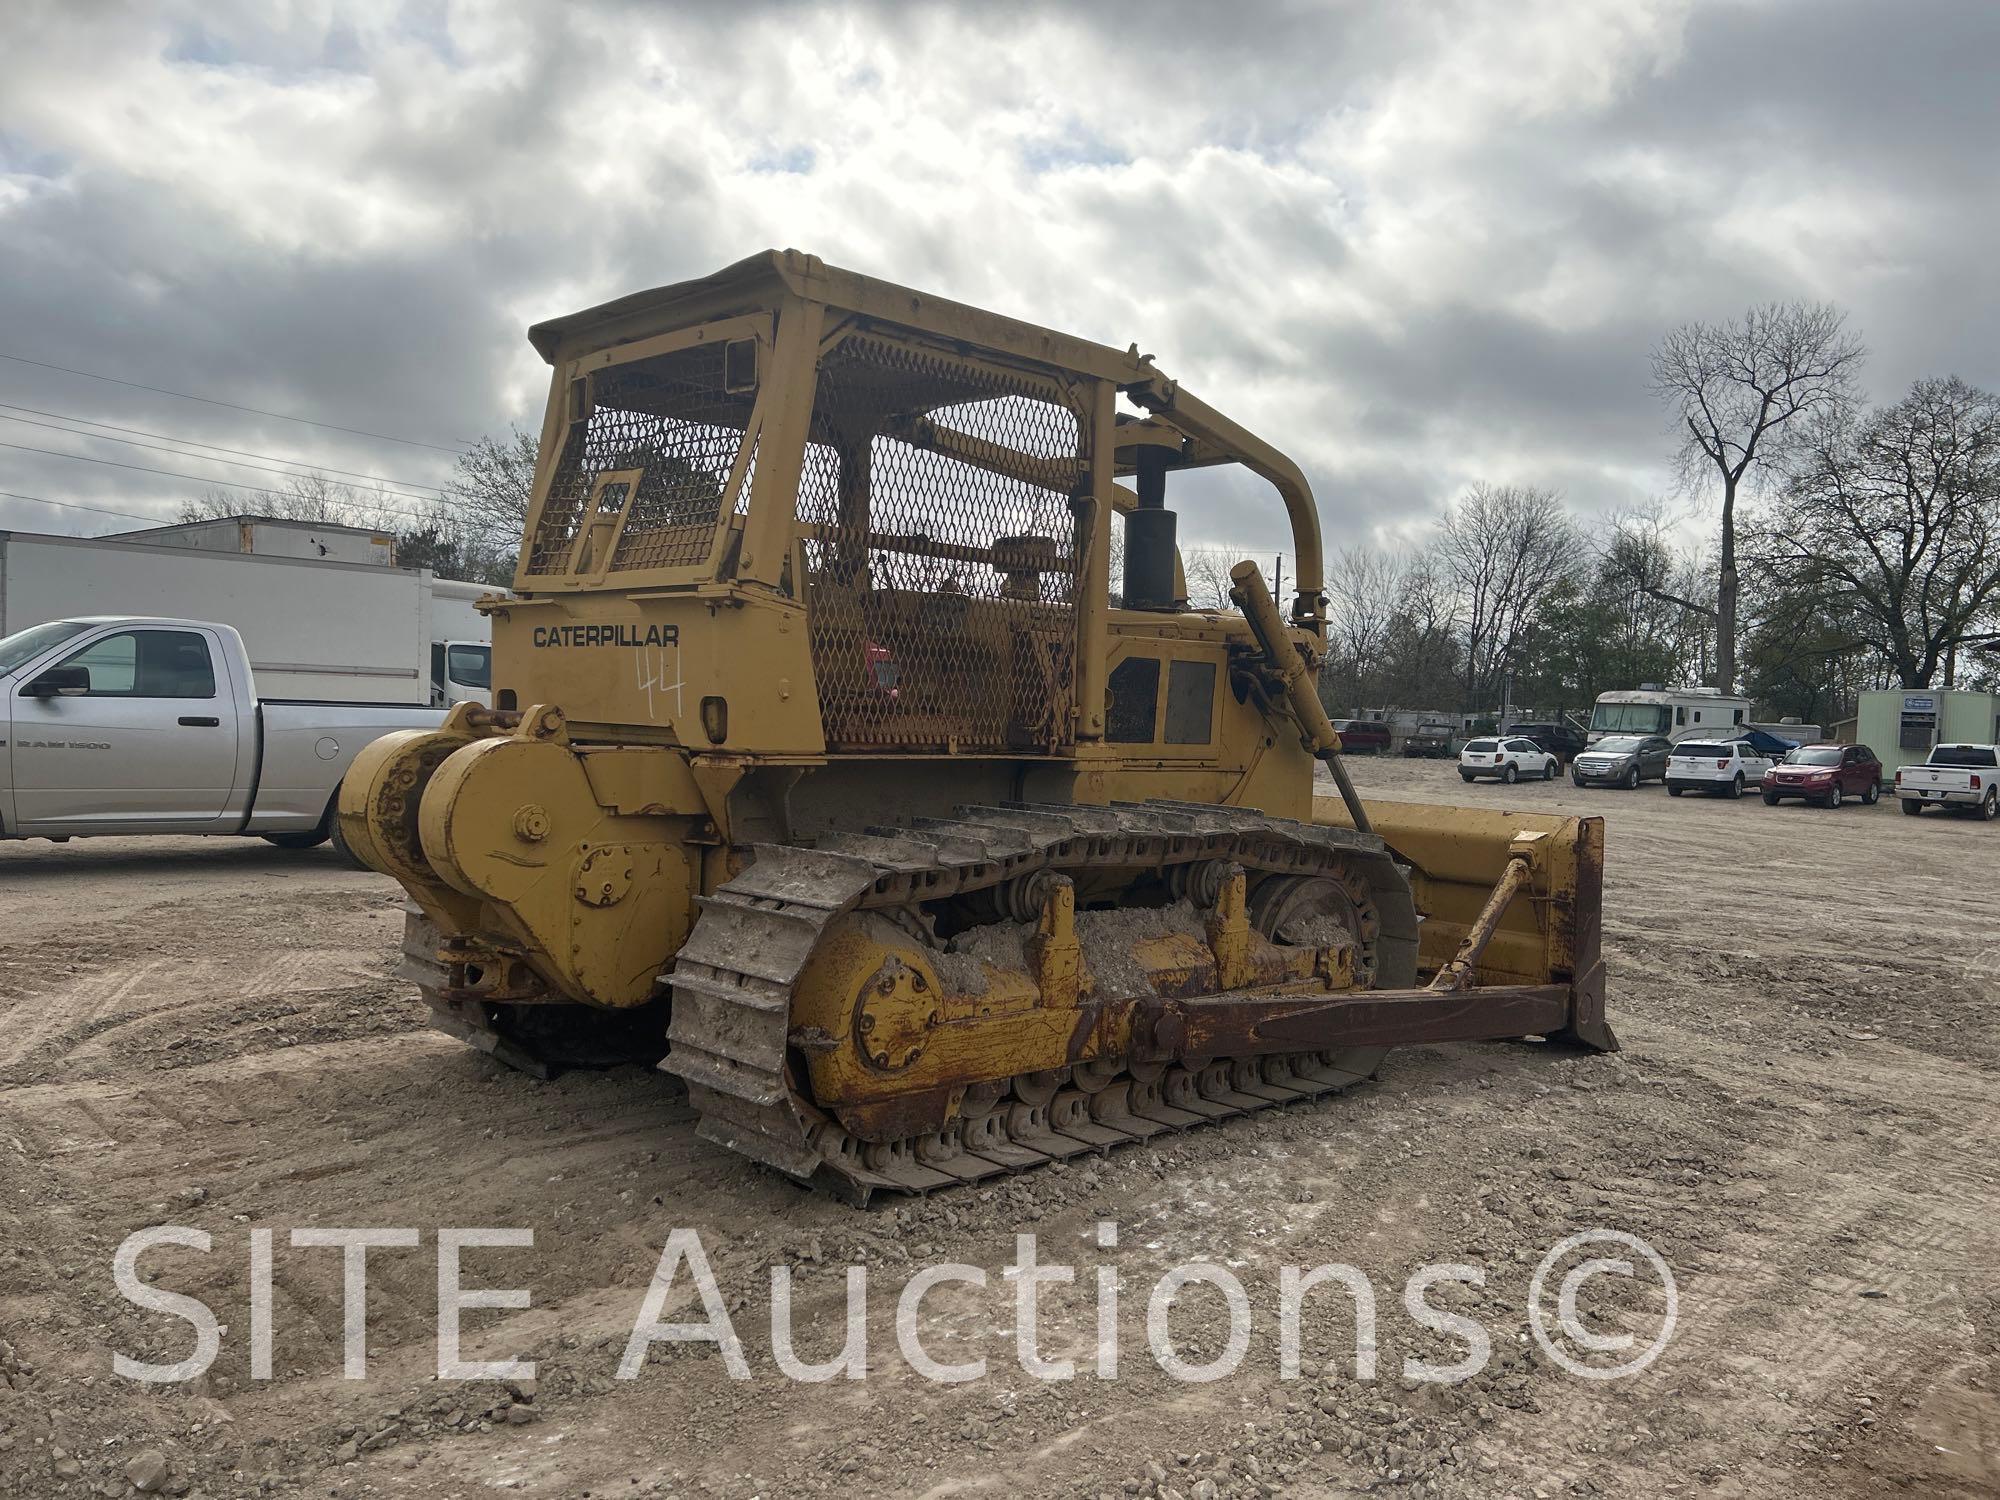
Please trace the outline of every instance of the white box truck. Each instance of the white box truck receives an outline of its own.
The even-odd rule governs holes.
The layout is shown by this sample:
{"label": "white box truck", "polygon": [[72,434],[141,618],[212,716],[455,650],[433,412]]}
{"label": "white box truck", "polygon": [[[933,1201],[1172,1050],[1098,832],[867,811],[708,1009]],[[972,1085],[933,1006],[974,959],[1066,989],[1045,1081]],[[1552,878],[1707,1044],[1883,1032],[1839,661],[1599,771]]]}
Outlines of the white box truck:
{"label": "white box truck", "polygon": [[88,539],[0,531],[0,637],[55,620],[117,615],[194,619],[228,624],[242,636],[259,683],[274,698],[321,702],[357,702],[447,706],[466,701],[490,704],[490,627],[471,601],[497,591],[478,584],[436,579],[429,571],[141,543],[122,539]]}
{"label": "white box truck", "polygon": [[477,599],[504,592],[487,585],[430,577],[431,581],[431,615],[428,671],[433,703],[447,706],[470,700],[491,707],[491,629],[489,620],[474,607]]}

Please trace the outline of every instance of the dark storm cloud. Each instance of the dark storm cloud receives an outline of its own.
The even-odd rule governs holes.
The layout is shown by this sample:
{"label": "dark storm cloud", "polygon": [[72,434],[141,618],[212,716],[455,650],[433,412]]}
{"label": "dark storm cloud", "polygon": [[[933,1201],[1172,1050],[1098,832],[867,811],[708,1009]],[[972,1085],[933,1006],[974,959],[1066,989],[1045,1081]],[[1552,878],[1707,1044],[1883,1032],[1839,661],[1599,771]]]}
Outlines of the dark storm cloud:
{"label": "dark storm cloud", "polygon": [[[1216,5],[1170,0],[1136,14],[1086,5],[410,5],[364,0],[311,9],[190,4],[10,7],[0,34],[0,350],[347,426],[447,443],[536,420],[547,374],[521,337],[526,323],[783,245],[1123,346],[1134,339],[1176,377],[1302,460],[1322,500],[1330,541],[1408,533],[1473,477],[1558,485],[1584,510],[1621,505],[1666,484],[1671,437],[1646,386],[1646,348],[1670,324],[1792,294],[1839,301],[1871,341],[1878,395],[1943,369],[1992,385],[2000,312],[1986,264],[2000,197],[1991,60],[2000,11],[1934,6],[1912,16],[1871,4]],[[0,400],[428,483],[442,478],[449,456],[0,363]],[[163,511],[201,486],[0,449],[0,490]],[[1289,542],[1269,494],[1213,476],[1186,487],[1189,537],[1268,552]],[[270,477],[0,424],[0,439],[259,483]],[[0,525],[89,530],[120,523],[0,500]]]}

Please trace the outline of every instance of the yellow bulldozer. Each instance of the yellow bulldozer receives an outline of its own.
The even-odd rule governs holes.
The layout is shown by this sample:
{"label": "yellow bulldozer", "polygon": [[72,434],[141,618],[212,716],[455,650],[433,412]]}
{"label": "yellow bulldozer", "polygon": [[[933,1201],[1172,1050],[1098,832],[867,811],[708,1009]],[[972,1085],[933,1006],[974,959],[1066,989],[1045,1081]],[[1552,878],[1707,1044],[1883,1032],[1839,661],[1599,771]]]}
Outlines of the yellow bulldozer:
{"label": "yellow bulldozer", "polygon": [[[404,965],[443,1028],[529,1072],[638,1059],[684,1080],[705,1137],[844,1196],[928,1191],[1323,1094],[1366,1079],[1393,1044],[1524,1037],[1608,1051],[1600,947],[1601,820],[1358,800],[1315,687],[1325,628],[1319,513],[1299,467],[1140,356],[826,265],[789,249],[535,326],[529,336],[554,372],[512,597],[492,597],[494,707],[460,706],[438,731],[391,734],[359,755],[338,796],[341,833],[356,855],[409,893]],[[1298,568],[1287,612],[1249,562],[1232,570],[1233,610],[1189,608],[1168,490],[1193,470],[1221,468],[1231,493],[1284,507]]]}

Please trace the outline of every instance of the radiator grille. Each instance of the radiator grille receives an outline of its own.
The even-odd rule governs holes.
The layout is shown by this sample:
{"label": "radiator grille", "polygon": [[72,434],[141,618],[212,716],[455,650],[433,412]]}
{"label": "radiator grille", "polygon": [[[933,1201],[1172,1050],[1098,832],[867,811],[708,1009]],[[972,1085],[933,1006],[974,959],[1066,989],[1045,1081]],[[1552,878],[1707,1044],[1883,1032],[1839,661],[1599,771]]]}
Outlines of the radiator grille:
{"label": "radiator grille", "polygon": [[1087,489],[1088,458],[1076,396],[1055,382],[966,361],[949,353],[872,336],[852,336],[822,361],[799,495],[812,654],[828,744],[838,750],[906,749],[1057,752],[1074,741],[1076,613],[1080,566],[1072,498]]}

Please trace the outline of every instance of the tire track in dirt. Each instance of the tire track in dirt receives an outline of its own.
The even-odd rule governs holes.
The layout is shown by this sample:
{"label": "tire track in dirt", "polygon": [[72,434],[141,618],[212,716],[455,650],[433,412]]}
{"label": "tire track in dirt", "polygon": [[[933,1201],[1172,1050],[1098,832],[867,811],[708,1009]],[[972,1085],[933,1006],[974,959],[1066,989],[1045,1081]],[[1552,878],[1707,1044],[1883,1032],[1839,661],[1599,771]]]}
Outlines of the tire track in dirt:
{"label": "tire track in dirt", "polygon": [[[0,1083],[34,1083],[52,1076],[115,1064],[121,1052],[144,1053],[166,1063],[196,1040],[211,1041],[308,1012],[323,997],[349,991],[390,988],[390,970],[377,951],[349,948],[307,948],[267,952],[247,969],[227,956],[146,959],[110,966],[77,980],[17,996],[0,1013],[0,1023],[25,1016],[25,1023],[0,1029]],[[400,1004],[413,1026],[417,1018],[416,1007]]]}
{"label": "tire track in dirt", "polygon": [[86,1027],[132,992],[163,961],[150,959],[97,971],[72,984],[49,990],[31,990],[12,1001],[5,1014],[11,1022],[27,1012],[25,1024],[10,1024],[0,1035],[0,1066],[15,1065],[70,1029]]}

